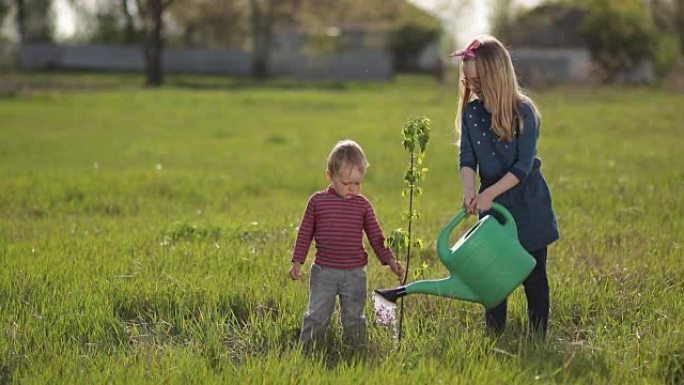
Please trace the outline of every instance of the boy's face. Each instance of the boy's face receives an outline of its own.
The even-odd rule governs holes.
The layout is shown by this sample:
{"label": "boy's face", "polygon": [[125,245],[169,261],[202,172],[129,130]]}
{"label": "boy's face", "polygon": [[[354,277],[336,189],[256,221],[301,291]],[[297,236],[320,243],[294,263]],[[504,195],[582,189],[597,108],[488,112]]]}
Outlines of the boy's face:
{"label": "boy's face", "polygon": [[357,195],[359,195],[361,191],[361,185],[363,182],[365,175],[362,171],[354,167],[342,167],[338,173],[334,175],[329,171],[326,171],[327,178],[338,195],[345,199],[350,199]]}

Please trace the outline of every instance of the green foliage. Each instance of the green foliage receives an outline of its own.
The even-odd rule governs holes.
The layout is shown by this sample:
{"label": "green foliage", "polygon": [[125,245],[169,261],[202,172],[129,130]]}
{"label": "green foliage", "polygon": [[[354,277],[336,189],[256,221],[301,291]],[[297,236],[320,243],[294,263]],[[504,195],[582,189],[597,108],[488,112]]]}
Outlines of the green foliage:
{"label": "green foliage", "polygon": [[594,59],[601,65],[609,79],[620,73],[631,69],[638,65],[643,60],[653,57],[656,38],[652,21],[648,16],[644,16],[647,10],[644,5],[636,2],[628,2],[613,0],[594,1],[582,24],[581,29]]}
{"label": "green foliage", "polygon": [[493,12],[490,17],[490,22],[493,35],[497,37],[500,41],[505,42],[510,38],[511,31],[516,25],[515,20],[516,16],[514,6],[514,0],[494,0],[492,7]]}
{"label": "green foliage", "polygon": [[195,47],[224,48],[247,47],[250,34],[248,3],[235,0],[174,0],[174,4],[168,9],[175,23],[180,30],[180,36],[169,36],[172,43]]}
{"label": "green foliage", "polygon": [[164,231],[163,236],[164,242],[176,242],[180,240],[192,241],[196,240],[213,239],[217,239],[220,235],[220,228],[213,226],[206,226],[176,221],[169,228]]}
{"label": "green foliage", "polygon": [[440,32],[439,28],[434,26],[429,26],[412,23],[396,25],[389,35],[388,45],[393,57],[393,63],[395,70],[400,71],[410,70],[412,61],[416,59],[427,45],[438,39]]}
{"label": "green foliage", "polygon": [[[586,44],[590,51],[593,59],[598,65],[597,75],[609,82],[618,79],[644,63],[653,62],[657,75],[666,76],[676,65],[680,56],[678,45],[679,40],[677,27],[680,23],[677,17],[676,5],[670,0],[638,1],[606,0],[562,0],[541,5],[520,16],[517,21],[519,26],[512,28],[516,32],[527,31],[527,34],[539,34],[556,22],[571,14],[573,19],[581,20],[577,26],[568,25],[570,19],[564,23],[566,28],[577,28],[581,42],[571,37],[572,44]],[[512,24],[513,13],[512,2],[507,0],[501,0],[498,7],[501,20],[500,32],[505,40]]]}
{"label": "green foliage", "polygon": [[127,34],[125,23],[125,16],[118,4],[110,3],[104,3],[97,9],[93,15],[87,15],[90,19],[90,30],[85,38],[91,42],[107,44],[119,44],[134,43],[134,41],[129,41],[129,37]]}
{"label": "green foliage", "polygon": [[5,17],[11,8],[11,5],[10,0],[0,0],[0,27],[2,27],[5,20]]}
{"label": "green foliage", "polygon": [[679,50],[679,40],[674,33],[660,32],[657,35],[656,45],[653,49],[653,58],[655,65],[656,72],[660,77],[664,77],[670,73],[674,69],[675,69],[682,57],[682,56]]}
{"label": "green foliage", "polygon": [[343,52],[347,46],[344,38],[338,29],[332,28],[324,33],[311,33],[308,37],[306,47],[306,51],[312,55],[323,54],[337,54]]}
{"label": "green foliage", "polygon": [[407,187],[404,191],[404,196],[409,190],[417,195],[422,192],[420,186],[423,181],[428,169],[421,166],[423,162],[429,138],[429,134],[431,125],[431,121],[425,117],[415,117],[409,119],[402,128],[402,143],[405,149],[409,152],[410,162],[405,174],[404,179]]}
{"label": "green foliage", "polygon": [[21,23],[23,27],[17,26],[20,32],[23,30],[24,37],[21,37],[23,42],[51,42],[54,38],[54,24],[55,24],[52,5],[53,0],[23,0],[24,16]]}

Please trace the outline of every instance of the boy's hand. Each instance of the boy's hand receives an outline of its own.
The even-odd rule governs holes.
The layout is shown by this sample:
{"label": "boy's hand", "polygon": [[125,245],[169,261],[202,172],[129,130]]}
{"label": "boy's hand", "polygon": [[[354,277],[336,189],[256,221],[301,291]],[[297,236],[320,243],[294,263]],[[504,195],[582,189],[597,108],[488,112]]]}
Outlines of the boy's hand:
{"label": "boy's hand", "polygon": [[402,279],[405,271],[403,265],[395,259],[393,259],[388,262],[388,264],[392,272],[399,277],[400,281]]}
{"label": "boy's hand", "polygon": [[301,274],[301,263],[297,262],[292,262],[292,265],[289,273],[292,280],[297,280],[300,278]]}

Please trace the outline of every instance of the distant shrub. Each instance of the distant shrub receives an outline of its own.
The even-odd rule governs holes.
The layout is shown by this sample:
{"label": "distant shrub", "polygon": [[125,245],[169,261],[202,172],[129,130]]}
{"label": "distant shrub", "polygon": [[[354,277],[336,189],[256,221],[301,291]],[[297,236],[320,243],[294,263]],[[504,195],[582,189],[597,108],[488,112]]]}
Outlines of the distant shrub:
{"label": "distant shrub", "polygon": [[606,80],[610,81],[620,74],[627,72],[637,67],[645,60],[654,59],[658,39],[658,35],[652,19],[648,16],[646,6],[638,2],[625,2],[613,0],[595,1],[582,1],[587,12],[580,26],[580,32],[584,37],[593,58],[605,73]]}
{"label": "distant shrub", "polygon": [[222,233],[218,227],[208,225],[204,226],[182,222],[175,222],[163,232],[163,237],[165,241],[175,242],[184,240],[187,241],[210,240],[215,240],[219,238]]}

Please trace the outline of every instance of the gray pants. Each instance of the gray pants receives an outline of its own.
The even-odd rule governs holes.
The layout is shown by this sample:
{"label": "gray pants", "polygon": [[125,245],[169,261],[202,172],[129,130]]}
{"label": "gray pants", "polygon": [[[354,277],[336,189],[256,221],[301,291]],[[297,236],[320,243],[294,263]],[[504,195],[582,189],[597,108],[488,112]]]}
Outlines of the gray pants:
{"label": "gray pants", "polygon": [[323,340],[331,317],[334,310],[337,294],[340,298],[340,316],[343,329],[343,338],[345,345],[364,348],[367,344],[367,329],[364,311],[367,292],[367,276],[365,267],[353,269],[338,269],[320,266],[315,264],[311,268],[309,302],[308,309],[305,315],[299,341],[306,347],[311,347],[313,343],[320,344]]}

